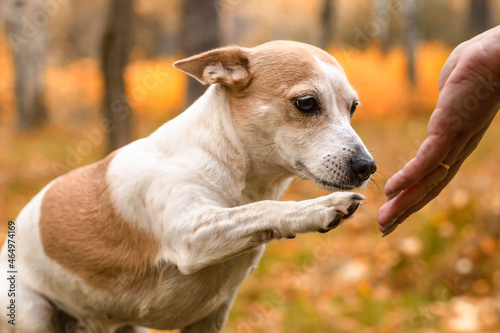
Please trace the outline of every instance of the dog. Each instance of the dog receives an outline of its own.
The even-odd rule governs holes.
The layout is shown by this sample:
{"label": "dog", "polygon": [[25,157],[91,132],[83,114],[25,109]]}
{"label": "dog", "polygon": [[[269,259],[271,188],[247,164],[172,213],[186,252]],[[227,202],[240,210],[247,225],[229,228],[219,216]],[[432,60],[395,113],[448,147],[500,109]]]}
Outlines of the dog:
{"label": "dog", "polygon": [[[1,280],[2,332],[42,333],[47,332],[146,332],[150,329],[181,329],[182,333],[221,332],[241,283],[258,264],[266,243],[274,239],[293,238],[298,233],[330,231],[352,215],[365,198],[361,194],[346,191],[365,186],[377,168],[371,155],[350,125],[351,118],[360,101],[340,65],[330,54],[311,45],[289,41],[274,41],[252,48],[229,46],[213,50],[175,62],[174,66],[210,86],[197,101],[177,117],[166,123],[148,137],[140,139],[111,153],[101,161],[74,170],[52,181],[27,204],[15,221],[16,255],[15,327],[3,313],[13,300],[7,297],[8,281]],[[334,193],[305,201],[278,201],[294,174]],[[1,263],[6,273],[9,249],[6,241],[1,252]],[[73,318],[63,325],[60,318]]]}

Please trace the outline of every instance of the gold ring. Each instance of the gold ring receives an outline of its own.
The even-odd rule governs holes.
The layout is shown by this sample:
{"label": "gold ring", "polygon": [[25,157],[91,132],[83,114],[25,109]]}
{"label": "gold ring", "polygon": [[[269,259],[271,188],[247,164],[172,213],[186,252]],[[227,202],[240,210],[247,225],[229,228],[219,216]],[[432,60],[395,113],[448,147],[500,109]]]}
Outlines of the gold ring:
{"label": "gold ring", "polygon": [[447,164],[443,162],[440,162],[439,165],[447,170],[451,169],[450,168],[450,165]]}

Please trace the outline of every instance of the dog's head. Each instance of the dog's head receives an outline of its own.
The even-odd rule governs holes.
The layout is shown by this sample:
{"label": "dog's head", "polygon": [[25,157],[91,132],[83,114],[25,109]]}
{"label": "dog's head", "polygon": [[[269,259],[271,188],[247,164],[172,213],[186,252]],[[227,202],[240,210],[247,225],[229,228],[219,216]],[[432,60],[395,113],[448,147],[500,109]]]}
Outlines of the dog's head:
{"label": "dog's head", "polygon": [[349,189],[364,186],[376,169],[375,163],[359,137],[351,127],[350,122],[356,108],[360,104],[356,92],[350,85],[342,68],[331,55],[311,45],[288,41],[274,41],[249,49],[232,46],[210,51],[176,62],[175,66],[198,79],[202,83],[218,84],[227,91],[232,115],[235,123],[254,159],[260,159],[263,164],[269,163],[305,178],[328,190]]}

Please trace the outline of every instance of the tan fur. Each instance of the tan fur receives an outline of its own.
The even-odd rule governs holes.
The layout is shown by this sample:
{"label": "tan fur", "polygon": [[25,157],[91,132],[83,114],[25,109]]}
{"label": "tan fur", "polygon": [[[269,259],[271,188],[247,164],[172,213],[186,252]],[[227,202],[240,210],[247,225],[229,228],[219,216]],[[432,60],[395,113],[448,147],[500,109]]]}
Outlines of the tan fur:
{"label": "tan fur", "polygon": [[249,78],[248,59],[246,51],[236,46],[232,46],[213,50],[175,62],[174,66],[193,76],[199,81],[204,84],[212,84],[219,83],[227,87],[244,87],[248,82]]}
{"label": "tan fur", "polygon": [[[216,49],[178,61],[173,65],[198,79],[203,84],[219,83],[231,91],[230,101],[232,115],[236,123],[243,129],[250,131],[260,132],[261,128],[255,129],[250,128],[256,123],[252,120],[250,109],[259,106],[254,101],[265,101],[267,105],[275,105],[276,109],[284,110],[282,117],[273,119],[279,123],[271,124],[276,127],[287,123],[290,127],[301,128],[308,126],[320,126],[324,121],[323,117],[310,118],[293,111],[293,105],[276,105],[300,96],[308,94],[321,97],[321,92],[310,91],[316,80],[324,75],[318,67],[312,55],[344,73],[342,68],[332,56],[324,51],[303,43],[295,43],[295,47],[291,48],[288,41],[275,41],[250,49],[245,49],[234,46]],[[319,101],[326,104],[330,101]]]}
{"label": "tan fur", "polygon": [[138,282],[143,283],[142,277],[149,275],[156,271],[154,261],[160,247],[151,236],[142,231],[135,228],[115,212],[107,187],[106,176],[107,167],[115,154],[111,154],[103,160],[91,165],[77,169],[57,180],[48,190],[43,200],[41,208],[40,229],[41,237],[44,249],[47,255],[62,266],[80,277],[93,287],[102,289],[117,288],[129,288]]}
{"label": "tan fur", "polygon": [[[350,106],[358,98],[337,62],[325,52],[303,43],[280,41],[269,43],[250,49],[233,46],[206,52],[175,63],[180,68],[204,83],[215,84],[185,112],[147,137],[126,146],[97,163],[76,170],[51,183],[25,207],[16,221],[24,238],[24,254],[18,258],[27,269],[19,281],[24,301],[19,303],[29,313],[20,329],[24,332],[52,331],[47,310],[55,306],[72,314],[88,332],[110,332],[130,324],[163,330],[181,328],[183,332],[220,332],[241,282],[257,264],[267,242],[301,233],[332,230],[347,213],[352,214],[365,198],[354,193],[340,192],[309,200],[285,202],[277,201],[295,174],[329,190],[352,188],[366,185],[367,180],[358,181],[352,167],[352,160],[359,156],[367,160],[372,158],[350,125]],[[298,106],[296,100],[313,96],[318,107],[308,110]],[[2,262],[7,263],[7,250],[4,245]],[[4,294],[0,304],[9,304]]]}
{"label": "tan fur", "polygon": [[297,128],[303,128],[307,126],[320,126],[324,121],[323,117],[327,116],[327,112],[320,117],[311,117],[305,116],[296,111],[290,101],[293,97],[298,97],[308,94],[321,98],[321,92],[311,90],[319,78],[324,76],[311,54],[336,68],[341,68],[332,56],[323,51],[305,44],[298,47],[290,48],[287,42],[275,42],[264,44],[252,49],[249,58],[249,64],[251,75],[251,80],[249,84],[238,91],[234,91],[230,98],[232,115],[236,123],[242,128],[251,131],[259,132],[263,129],[252,129],[255,123],[249,115],[253,113],[252,110],[259,106],[258,102],[266,101],[266,105],[274,105],[276,110],[282,110],[281,117],[274,117],[275,124],[269,124],[274,127],[286,125]]}

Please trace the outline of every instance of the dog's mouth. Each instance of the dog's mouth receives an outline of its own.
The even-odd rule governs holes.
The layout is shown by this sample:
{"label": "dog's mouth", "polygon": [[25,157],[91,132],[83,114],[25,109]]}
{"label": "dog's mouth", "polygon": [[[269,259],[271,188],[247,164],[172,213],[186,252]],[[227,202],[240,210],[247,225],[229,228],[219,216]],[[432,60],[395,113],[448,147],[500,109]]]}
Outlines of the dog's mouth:
{"label": "dog's mouth", "polygon": [[315,180],[311,180],[316,184],[317,184],[325,189],[330,190],[351,190],[355,188],[355,186],[351,185],[343,184],[339,184],[331,182],[326,181],[324,180],[320,180],[316,178]]}
{"label": "dog's mouth", "polygon": [[331,181],[325,180],[315,175],[300,161],[296,161],[295,165],[297,173],[301,178],[306,179],[311,181],[317,185],[327,190],[333,191],[340,190],[351,190],[358,186],[350,184],[346,184],[338,183]]}

